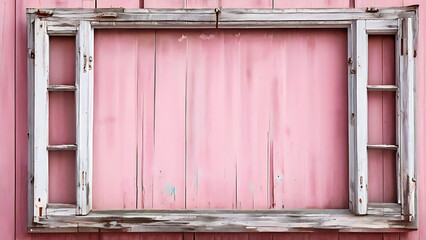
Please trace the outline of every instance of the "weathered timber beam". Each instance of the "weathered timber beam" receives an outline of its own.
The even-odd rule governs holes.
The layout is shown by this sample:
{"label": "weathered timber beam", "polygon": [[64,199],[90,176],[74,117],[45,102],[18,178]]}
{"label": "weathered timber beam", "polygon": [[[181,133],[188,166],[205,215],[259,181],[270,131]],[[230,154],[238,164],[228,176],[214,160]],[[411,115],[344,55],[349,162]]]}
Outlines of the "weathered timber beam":
{"label": "weathered timber beam", "polygon": [[394,232],[405,231],[415,228],[410,222],[402,221],[396,205],[388,206],[378,206],[368,205],[371,213],[365,216],[356,216],[344,209],[304,210],[186,210],[126,210],[92,211],[86,216],[49,216],[45,219],[41,219],[37,227],[28,229],[32,232],[59,232],[71,230],[84,231],[113,231],[136,232],[289,232],[308,232],[325,230],[347,232]]}

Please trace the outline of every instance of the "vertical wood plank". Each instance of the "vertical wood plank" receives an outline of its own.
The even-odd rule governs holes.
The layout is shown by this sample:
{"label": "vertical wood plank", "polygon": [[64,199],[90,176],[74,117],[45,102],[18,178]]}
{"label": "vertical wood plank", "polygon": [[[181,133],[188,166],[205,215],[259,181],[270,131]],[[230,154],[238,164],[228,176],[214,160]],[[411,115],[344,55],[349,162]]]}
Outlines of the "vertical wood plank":
{"label": "vertical wood plank", "polygon": [[[347,82],[341,81],[346,78],[346,53],[347,43],[345,30],[281,30],[274,33],[275,65],[276,73],[271,88],[272,104],[269,151],[273,170],[272,176],[274,193],[272,204],[276,208],[292,209],[297,208],[348,208],[348,178],[347,101]],[[326,189],[335,189],[331,193]]]}
{"label": "vertical wood plank", "polygon": [[[199,31],[185,33],[188,49],[186,100],[186,182],[186,208],[211,209],[237,209],[236,203],[237,193],[237,178],[236,159],[239,158],[237,150],[236,128],[238,128],[236,116],[238,110],[236,100],[238,80],[230,77],[236,75],[236,70],[227,67],[226,64],[235,65],[235,61],[231,58],[229,62],[224,60],[230,55],[235,54],[237,50],[226,49],[225,31]],[[218,192],[227,193],[221,197],[217,197]]]}
{"label": "vertical wood plank", "polygon": [[149,184],[153,177],[152,165],[154,156],[154,87],[155,65],[155,31],[139,31],[137,34],[137,57],[138,101],[137,112],[138,110],[137,149],[138,172],[137,179],[137,189],[138,197],[137,208],[143,208],[151,206],[153,202],[152,198],[153,186]]}
{"label": "vertical wood plank", "polygon": [[4,194],[0,201],[0,211],[3,215],[0,219],[0,230],[3,239],[14,239],[15,218],[14,211],[16,205],[14,196],[16,191],[15,186],[15,148],[14,144],[15,140],[15,98],[14,94],[15,90],[14,82],[15,76],[15,37],[14,39],[15,25],[14,20],[15,16],[14,9],[15,1],[5,0],[1,0],[0,5],[2,8],[2,18],[0,21],[0,33],[2,37],[0,39],[0,70],[2,73],[0,80],[0,130],[1,134],[0,139],[0,192]]}
{"label": "vertical wood plank", "polygon": [[182,31],[156,31],[155,81],[154,86],[155,95],[154,126],[154,159],[146,159],[147,167],[145,171],[149,171],[153,172],[152,179],[145,180],[143,185],[152,186],[152,202],[146,202],[144,208],[168,209],[185,208],[185,99],[186,77],[187,51],[187,39]]}
{"label": "vertical wood plank", "polygon": [[137,127],[137,67],[136,58],[137,43],[134,32],[128,30],[96,30],[95,35],[94,102],[94,150],[93,159],[94,163],[93,184],[93,209],[136,209],[136,203]]}
{"label": "vertical wood plank", "polygon": [[239,83],[238,108],[238,139],[238,149],[236,162],[237,180],[237,209],[264,209],[268,208],[268,166],[270,160],[268,157],[268,133],[270,126],[270,119],[269,115],[271,111],[269,106],[270,102],[271,81],[274,77],[273,72],[265,71],[269,66],[273,65],[273,56],[269,52],[273,51],[272,41],[273,37],[273,32],[269,31],[238,31],[238,64],[237,68],[239,72],[237,78]]}

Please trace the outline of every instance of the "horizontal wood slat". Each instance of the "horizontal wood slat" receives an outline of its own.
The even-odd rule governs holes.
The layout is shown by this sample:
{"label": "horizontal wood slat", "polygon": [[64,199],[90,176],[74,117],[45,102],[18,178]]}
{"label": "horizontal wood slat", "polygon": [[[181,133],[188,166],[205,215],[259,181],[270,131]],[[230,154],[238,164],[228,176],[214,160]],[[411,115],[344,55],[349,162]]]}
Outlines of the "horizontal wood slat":
{"label": "horizontal wood slat", "polygon": [[367,149],[376,149],[391,150],[397,150],[398,148],[398,146],[394,145],[367,145]]}
{"label": "horizontal wood slat", "polygon": [[307,232],[329,230],[345,232],[400,232],[415,228],[412,223],[401,220],[401,214],[394,214],[398,206],[379,206],[369,205],[371,214],[363,216],[355,216],[349,210],[339,209],[263,210],[141,210],[99,210],[90,212],[87,216],[51,216],[40,221],[40,228],[29,228],[30,232],[43,231],[41,232],[96,231],[139,232],[290,232]]}
{"label": "horizontal wood slat", "polygon": [[64,85],[51,85],[47,87],[48,91],[76,91],[76,86]]}
{"label": "horizontal wood slat", "polygon": [[370,91],[396,91],[398,90],[398,86],[394,85],[367,85],[367,90]]}
{"label": "horizontal wood slat", "polygon": [[46,212],[47,210],[47,217],[54,216],[72,216],[77,214],[77,206],[73,204],[65,204],[57,203],[53,204],[49,203],[48,202]]}
{"label": "horizontal wood slat", "polygon": [[371,26],[372,30],[383,25],[384,22],[388,26],[397,26],[397,21],[398,17],[412,17],[415,15],[416,7],[402,7],[398,8],[388,8],[378,9],[378,12],[367,12],[366,9],[217,9],[125,9],[121,8],[117,9],[108,8],[98,9],[27,9],[27,14],[31,14],[42,17],[45,21],[56,22],[52,30],[55,29],[60,33],[71,34],[76,21],[89,21],[96,28],[165,28],[169,29],[176,28],[272,28],[329,27],[349,27],[352,21],[357,20],[380,20],[378,23]]}
{"label": "horizontal wood slat", "polygon": [[73,145],[71,144],[69,145],[49,145],[47,146],[47,150],[52,151],[69,150],[75,150],[73,151],[77,150],[77,145]]}

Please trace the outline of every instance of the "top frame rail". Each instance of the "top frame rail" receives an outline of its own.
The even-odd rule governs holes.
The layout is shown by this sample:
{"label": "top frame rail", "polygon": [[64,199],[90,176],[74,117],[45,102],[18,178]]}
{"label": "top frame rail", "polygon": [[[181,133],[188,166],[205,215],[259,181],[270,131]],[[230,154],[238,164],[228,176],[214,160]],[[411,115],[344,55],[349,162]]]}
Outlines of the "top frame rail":
{"label": "top frame rail", "polygon": [[67,9],[61,8],[47,9],[39,9],[31,8],[27,9],[27,14],[49,21],[57,22],[55,26],[57,28],[61,26],[69,28],[80,21],[89,21],[94,28],[151,28],[158,29],[165,28],[169,29],[178,28],[292,28],[346,28],[355,20],[375,20],[379,21],[388,20],[395,20],[401,18],[415,17],[417,6],[407,6],[409,7],[387,8],[380,8],[372,10],[370,8],[346,9],[218,9],[135,9],[113,8],[87,9]]}

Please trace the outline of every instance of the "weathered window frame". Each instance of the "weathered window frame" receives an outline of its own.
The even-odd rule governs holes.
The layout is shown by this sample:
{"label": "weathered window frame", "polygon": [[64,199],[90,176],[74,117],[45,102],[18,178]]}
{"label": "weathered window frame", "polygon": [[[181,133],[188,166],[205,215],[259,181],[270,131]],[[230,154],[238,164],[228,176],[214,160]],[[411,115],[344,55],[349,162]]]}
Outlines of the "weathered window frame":
{"label": "weathered window frame", "polygon": [[[416,74],[415,65],[418,18],[418,6],[396,8],[338,9],[178,9],[27,9],[28,53],[28,131],[29,135],[28,232],[130,231],[137,232],[248,232],[321,231],[325,230],[383,232],[417,230],[416,169],[416,94]],[[129,210],[91,211],[93,100],[93,73],[94,29],[100,28],[171,29],[210,29],[273,28],[344,28],[348,30],[349,168],[349,209],[258,210]],[[378,86],[367,86],[368,70],[368,34],[395,34],[396,86],[389,87],[396,92],[397,120],[397,142],[395,146],[379,145],[367,145],[367,91]],[[396,148],[396,157],[398,189],[398,203],[368,203],[368,171],[367,148]],[[77,205],[48,204],[48,151],[56,149],[76,151]],[[48,146],[48,92],[56,90],[75,91],[76,107],[76,145]],[[76,36],[76,86],[49,86],[48,80],[49,64],[49,36]]]}

